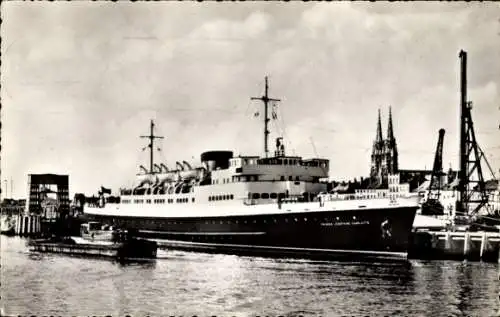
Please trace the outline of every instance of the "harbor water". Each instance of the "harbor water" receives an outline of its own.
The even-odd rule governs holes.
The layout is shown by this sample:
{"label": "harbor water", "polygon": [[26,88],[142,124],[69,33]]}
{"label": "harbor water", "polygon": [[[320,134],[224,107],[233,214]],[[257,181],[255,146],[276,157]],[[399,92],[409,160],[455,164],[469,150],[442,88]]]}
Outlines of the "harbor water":
{"label": "harbor water", "polygon": [[121,264],[108,260],[82,258],[53,254],[34,254],[27,251],[25,239],[1,236],[1,299],[2,315],[11,316],[127,316],[355,316],[490,316],[498,314],[499,304],[498,263],[447,261],[411,261],[399,263],[378,263],[323,262],[302,260],[270,259],[169,251],[159,251],[159,259],[142,263]]}

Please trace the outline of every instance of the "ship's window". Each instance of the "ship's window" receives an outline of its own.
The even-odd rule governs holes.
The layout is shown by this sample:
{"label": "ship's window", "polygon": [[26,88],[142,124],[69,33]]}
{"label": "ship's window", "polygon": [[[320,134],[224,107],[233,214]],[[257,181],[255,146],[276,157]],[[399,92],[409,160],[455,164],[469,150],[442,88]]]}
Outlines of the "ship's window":
{"label": "ship's window", "polygon": [[210,195],[208,198],[209,201],[212,201],[212,197]]}
{"label": "ship's window", "polygon": [[277,222],[276,218],[273,218],[273,222],[276,223],[277,223]]}
{"label": "ship's window", "polygon": [[260,198],[260,194],[258,193],[253,193],[252,195],[252,199],[259,199]]}
{"label": "ship's window", "polygon": [[256,222],[257,224],[257,220],[253,220],[254,225]]}
{"label": "ship's window", "polygon": [[240,222],[237,220],[234,222],[237,224]]}
{"label": "ship's window", "polygon": [[296,176],[295,180],[298,181],[299,181],[299,176]]}
{"label": "ship's window", "polygon": [[285,181],[285,176],[282,175],[280,178],[281,181]]}
{"label": "ship's window", "polygon": [[275,193],[271,193],[270,196],[271,199],[276,199],[277,198],[277,194]]}
{"label": "ship's window", "polygon": [[304,221],[307,222],[307,218],[304,218]]}
{"label": "ship's window", "polygon": [[230,196],[231,201],[232,200],[234,199],[234,195],[232,193]]}
{"label": "ship's window", "polygon": [[262,193],[261,196],[262,199],[268,199],[269,198],[269,194],[267,193]]}
{"label": "ship's window", "polygon": [[194,203],[195,202],[195,198],[193,196],[192,198],[192,202]]}
{"label": "ship's window", "polygon": [[294,176],[289,176],[289,181],[292,181],[293,177]]}

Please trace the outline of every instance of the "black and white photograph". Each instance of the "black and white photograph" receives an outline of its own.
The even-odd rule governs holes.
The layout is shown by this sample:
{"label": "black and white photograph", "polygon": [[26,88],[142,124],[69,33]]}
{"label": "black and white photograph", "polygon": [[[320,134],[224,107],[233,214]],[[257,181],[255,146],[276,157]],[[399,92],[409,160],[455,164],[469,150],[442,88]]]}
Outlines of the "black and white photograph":
{"label": "black and white photograph", "polygon": [[490,2],[142,1],[4,1],[1,6],[0,245],[0,316],[274,316],[500,316],[500,3]]}

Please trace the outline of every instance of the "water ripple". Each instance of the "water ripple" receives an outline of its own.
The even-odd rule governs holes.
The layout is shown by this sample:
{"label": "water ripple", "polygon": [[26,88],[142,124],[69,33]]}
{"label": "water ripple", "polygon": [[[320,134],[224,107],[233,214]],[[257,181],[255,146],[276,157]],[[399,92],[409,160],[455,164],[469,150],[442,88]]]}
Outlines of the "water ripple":
{"label": "water ripple", "polygon": [[144,263],[121,264],[111,261],[69,257],[59,255],[26,253],[25,241],[19,238],[1,237],[2,284],[1,295],[4,312],[11,315],[70,315],[157,316],[179,315],[188,316],[362,316],[491,316],[498,311],[498,266],[494,264],[440,261],[413,261],[406,263],[367,263],[258,258],[169,251],[159,252],[161,259]]}

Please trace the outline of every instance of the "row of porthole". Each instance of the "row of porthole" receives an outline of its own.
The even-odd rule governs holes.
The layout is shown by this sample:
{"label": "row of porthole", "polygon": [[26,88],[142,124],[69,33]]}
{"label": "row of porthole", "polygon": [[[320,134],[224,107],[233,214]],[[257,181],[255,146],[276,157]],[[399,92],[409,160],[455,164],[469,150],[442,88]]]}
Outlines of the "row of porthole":
{"label": "row of porthole", "polygon": [[[245,220],[243,221],[234,220],[236,221],[205,221],[205,224],[225,224],[223,223],[229,224],[233,224],[231,223],[238,224],[240,223],[245,224],[251,223],[255,224],[259,221],[256,220],[250,221]],[[328,221],[326,222],[335,221],[340,221],[340,217],[331,218],[327,218],[325,217],[324,219],[312,218],[313,223],[314,222],[321,221]],[[273,218],[269,223],[277,223],[279,221],[275,218]],[[294,222],[299,222],[300,220],[299,218],[295,217],[293,219]],[[301,219],[303,222],[307,222],[308,218],[305,217]],[[284,222],[289,222],[289,218],[284,218]],[[263,223],[268,223],[268,221],[265,218],[262,222]],[[352,220],[357,220],[356,216],[352,216]],[[176,224],[178,223],[173,223]]]}
{"label": "row of porthole", "polygon": [[287,194],[283,193],[278,193],[280,194],[274,193],[249,193],[249,198],[254,199],[276,199],[279,197],[281,198],[285,198]]}
{"label": "row of porthole", "polygon": [[[243,220],[243,221],[234,220],[236,221],[205,221],[205,224],[246,224],[251,223],[256,224],[258,223],[256,219],[252,221]],[[328,222],[335,221],[340,221],[340,217],[330,218],[324,217],[326,218],[320,219],[315,217],[311,219],[313,222],[324,221]],[[305,217],[300,219],[296,217],[295,217],[290,220],[296,222],[302,221],[306,223],[309,219]],[[279,221],[275,218],[273,218],[273,219],[269,221],[265,219],[259,222],[260,223],[276,223]],[[166,223],[169,224],[183,224],[187,222],[182,222],[170,221]],[[284,218],[284,222],[286,223],[290,222],[289,218]],[[356,216],[352,216],[352,220],[357,220]],[[158,223],[154,221],[153,221],[150,223]]]}
{"label": "row of porthole", "polygon": [[[154,198],[153,203],[158,204],[166,203],[166,202],[170,204],[170,203],[174,203],[174,200],[175,199],[166,199],[168,200],[162,199],[155,199]],[[177,203],[187,203],[189,202],[189,198],[177,198],[175,201]],[[144,200],[134,200],[133,203],[137,204],[144,203]],[[127,204],[133,202],[130,200],[122,200],[122,203]],[[195,199],[193,196],[191,199],[191,202],[195,203]],[[149,199],[145,201],[149,204],[153,201]]]}
{"label": "row of porthole", "polygon": [[233,200],[234,199],[234,195],[232,194],[228,195],[225,195],[209,196],[208,199],[210,201],[229,200]]}

